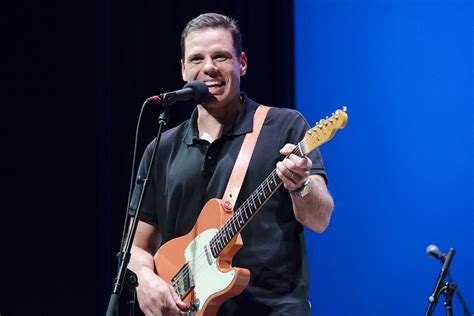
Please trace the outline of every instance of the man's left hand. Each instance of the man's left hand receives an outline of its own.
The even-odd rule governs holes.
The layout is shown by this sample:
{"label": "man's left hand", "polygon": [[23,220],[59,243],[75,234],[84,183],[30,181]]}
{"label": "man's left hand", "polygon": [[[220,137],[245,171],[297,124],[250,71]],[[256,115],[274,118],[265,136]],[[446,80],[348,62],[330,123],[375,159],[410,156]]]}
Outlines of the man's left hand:
{"label": "man's left hand", "polygon": [[293,191],[301,188],[310,175],[310,170],[312,166],[312,161],[307,157],[300,157],[292,153],[296,146],[297,145],[291,144],[286,144],[280,151],[281,155],[288,156],[282,161],[277,163],[276,168],[277,174],[282,181],[285,188],[290,191]]}

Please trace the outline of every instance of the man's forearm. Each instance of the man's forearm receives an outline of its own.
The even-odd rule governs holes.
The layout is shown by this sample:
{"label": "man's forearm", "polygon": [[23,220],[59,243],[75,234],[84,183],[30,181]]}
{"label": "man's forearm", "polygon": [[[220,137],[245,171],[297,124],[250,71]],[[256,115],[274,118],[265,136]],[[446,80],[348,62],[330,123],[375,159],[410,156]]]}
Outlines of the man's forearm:
{"label": "man's forearm", "polygon": [[291,196],[293,204],[293,208],[296,219],[303,225],[316,232],[321,233],[326,229],[329,224],[334,204],[333,200],[327,189],[323,177],[316,175],[310,176],[312,182],[310,191],[305,197],[299,197],[292,194]]}
{"label": "man's forearm", "polygon": [[129,265],[129,269],[136,273],[138,276],[142,271],[144,269],[154,271],[154,264],[153,255],[149,252],[141,248],[134,245],[133,244],[131,252],[131,256]]}

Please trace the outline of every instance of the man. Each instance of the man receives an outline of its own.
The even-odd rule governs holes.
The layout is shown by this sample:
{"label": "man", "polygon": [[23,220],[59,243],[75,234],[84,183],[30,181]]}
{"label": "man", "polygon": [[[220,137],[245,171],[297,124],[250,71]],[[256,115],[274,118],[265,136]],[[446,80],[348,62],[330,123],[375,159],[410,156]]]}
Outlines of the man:
{"label": "man", "polygon": [[[201,15],[188,23],[181,36],[183,81],[201,80],[209,86],[210,97],[199,105],[189,120],[163,134],[154,164],[149,188],[145,194],[129,267],[138,275],[137,295],[140,306],[145,315],[175,315],[186,307],[172,286],[155,274],[153,257],[161,244],[189,232],[195,223],[201,209],[208,199],[222,197],[235,161],[246,133],[252,131],[253,115],[258,105],[240,91],[240,77],[245,75],[247,70],[247,57],[241,47],[241,36],[236,22],[228,17],[212,13]],[[233,265],[249,269],[251,273],[250,281],[243,293],[224,302],[219,311],[219,315],[309,315],[307,264],[303,225],[317,232],[323,232],[328,225],[333,207],[333,201],[326,187],[326,176],[318,150],[314,151],[307,157],[299,157],[291,153],[296,143],[300,141],[309,127],[304,119],[298,112],[288,109],[270,108],[255,148],[235,209],[242,203],[275,168],[283,184],[242,231],[243,246],[233,259]],[[138,174],[143,176],[150,161],[152,142],[147,148]],[[135,202],[141,187],[136,187],[134,196]]]}

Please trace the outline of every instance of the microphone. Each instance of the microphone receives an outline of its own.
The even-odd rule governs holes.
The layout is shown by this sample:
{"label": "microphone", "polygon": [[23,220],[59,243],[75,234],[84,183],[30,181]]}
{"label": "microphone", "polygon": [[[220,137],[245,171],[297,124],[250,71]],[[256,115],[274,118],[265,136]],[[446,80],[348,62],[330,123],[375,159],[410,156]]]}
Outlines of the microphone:
{"label": "microphone", "polygon": [[184,85],[183,89],[161,94],[156,96],[149,97],[146,101],[147,104],[160,104],[164,107],[171,105],[178,101],[184,101],[191,100],[197,103],[201,103],[207,98],[209,94],[209,90],[207,86],[204,82],[196,80],[197,81],[190,81]]}
{"label": "microphone", "polygon": [[444,263],[446,259],[446,255],[440,252],[440,251],[437,245],[431,244],[426,249],[426,253],[431,256],[440,260]]}

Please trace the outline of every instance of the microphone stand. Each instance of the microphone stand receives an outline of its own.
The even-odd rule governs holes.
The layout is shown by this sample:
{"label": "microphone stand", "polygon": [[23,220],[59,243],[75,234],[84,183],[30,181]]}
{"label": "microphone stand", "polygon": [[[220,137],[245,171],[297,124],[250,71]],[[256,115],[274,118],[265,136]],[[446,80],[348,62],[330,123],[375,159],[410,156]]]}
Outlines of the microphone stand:
{"label": "microphone stand", "polygon": [[106,316],[114,316],[114,310],[118,307],[118,303],[124,281],[127,286],[131,295],[129,302],[132,316],[133,314],[136,293],[135,289],[138,284],[138,280],[136,274],[127,268],[131,255],[131,248],[136,233],[142,201],[148,183],[155,158],[163,127],[168,123],[169,115],[169,107],[163,107],[159,117],[159,126],[156,138],[156,141],[154,145],[150,164],[147,170],[146,178],[141,180],[143,184],[136,210],[133,219],[131,228],[127,237],[126,243],[118,257],[119,261],[118,273],[117,274],[107,310]]}
{"label": "microphone stand", "polygon": [[444,295],[445,299],[444,305],[446,310],[446,316],[453,316],[452,305],[452,298],[453,294],[456,290],[456,286],[451,279],[443,285],[444,280],[449,273],[450,266],[454,256],[455,252],[454,248],[450,248],[450,249],[443,264],[440,272],[433,292],[429,298],[429,304],[426,311],[425,316],[431,316],[436,306],[438,301],[441,294]]}
{"label": "microphone stand", "polygon": [[451,287],[458,298],[462,306],[464,315],[467,316],[471,316],[473,315],[468,308],[466,303],[461,295],[460,291],[458,287],[455,283],[449,272],[448,273],[449,282],[451,286]]}
{"label": "microphone stand", "polygon": [[454,248],[450,248],[442,267],[440,272],[433,292],[429,298],[429,304],[425,314],[425,316],[431,316],[435,308],[441,294],[445,295],[445,299],[446,315],[451,316],[452,314],[452,290],[450,285],[449,287],[449,282],[442,286],[443,283],[449,271],[450,266],[454,256],[455,252]]}

